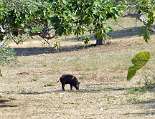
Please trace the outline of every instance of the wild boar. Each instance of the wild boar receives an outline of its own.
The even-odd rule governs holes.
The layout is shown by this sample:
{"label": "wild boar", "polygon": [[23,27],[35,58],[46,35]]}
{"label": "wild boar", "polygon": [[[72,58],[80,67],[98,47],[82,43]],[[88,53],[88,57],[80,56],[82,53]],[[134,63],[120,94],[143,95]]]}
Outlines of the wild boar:
{"label": "wild boar", "polygon": [[65,74],[61,76],[59,80],[61,82],[62,86],[62,90],[65,91],[65,84],[70,84],[70,89],[71,91],[73,87],[75,87],[77,91],[78,89],[79,91],[79,86],[80,82],[78,82],[77,78],[74,76],[70,74]]}

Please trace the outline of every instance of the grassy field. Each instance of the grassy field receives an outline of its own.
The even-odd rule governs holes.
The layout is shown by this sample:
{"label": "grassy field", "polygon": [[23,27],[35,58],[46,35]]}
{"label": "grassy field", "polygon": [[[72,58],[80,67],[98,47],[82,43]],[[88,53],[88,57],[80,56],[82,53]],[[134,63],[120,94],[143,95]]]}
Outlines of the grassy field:
{"label": "grassy field", "polygon": [[[143,81],[147,78],[155,79],[155,40],[154,42],[155,36],[152,36],[152,41],[147,45],[142,38],[134,36],[134,37],[117,38],[116,40],[112,40],[110,45],[105,45],[97,47],[92,47],[84,49],[83,47],[75,47],[83,44],[80,40],[75,42],[68,40],[61,43],[62,48],[61,52],[55,52],[49,53],[53,49],[43,48],[41,43],[35,40],[33,41],[27,41],[20,45],[10,44],[11,47],[16,47],[19,52],[16,64],[11,64],[8,66],[1,67],[3,76],[0,80],[0,119],[148,119],[155,118],[155,89],[151,89],[150,91],[145,91],[137,92],[133,91],[134,87],[138,87],[143,86]],[[134,56],[135,53],[142,50],[149,50],[152,56],[151,61],[141,70],[137,73],[133,80],[129,81],[126,80],[127,72],[128,67],[131,65],[130,59]],[[75,75],[79,80],[81,82],[79,91],[70,91],[68,86],[66,86],[67,91],[61,91],[61,84],[56,82],[62,74],[67,73]],[[32,50],[34,46],[38,48]],[[20,56],[23,52],[24,56]],[[68,46],[72,47],[71,50]],[[67,50],[63,50],[67,47]]]}

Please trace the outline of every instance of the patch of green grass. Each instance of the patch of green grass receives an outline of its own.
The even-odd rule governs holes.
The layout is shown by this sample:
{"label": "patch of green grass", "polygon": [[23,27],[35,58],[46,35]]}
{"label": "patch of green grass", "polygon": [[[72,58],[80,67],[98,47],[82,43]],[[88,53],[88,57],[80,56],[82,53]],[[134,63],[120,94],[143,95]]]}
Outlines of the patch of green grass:
{"label": "patch of green grass", "polygon": [[144,93],[148,90],[147,89],[146,87],[133,87],[135,88],[130,88],[127,90],[128,94],[133,94],[140,93]]}
{"label": "patch of green grass", "polygon": [[128,94],[133,94],[140,93],[144,93],[150,90],[155,87],[155,83],[141,87],[138,87],[130,88],[126,91],[128,91]]}

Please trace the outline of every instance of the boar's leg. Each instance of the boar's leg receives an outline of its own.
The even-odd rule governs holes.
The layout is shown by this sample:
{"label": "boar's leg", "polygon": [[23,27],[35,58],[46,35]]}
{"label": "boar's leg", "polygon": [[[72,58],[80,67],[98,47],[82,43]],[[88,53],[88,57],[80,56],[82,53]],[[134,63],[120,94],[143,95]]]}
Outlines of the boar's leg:
{"label": "boar's leg", "polygon": [[71,85],[70,85],[70,89],[71,91],[73,86]]}
{"label": "boar's leg", "polygon": [[66,84],[62,84],[62,90],[65,91],[65,87],[64,89],[65,85]]}

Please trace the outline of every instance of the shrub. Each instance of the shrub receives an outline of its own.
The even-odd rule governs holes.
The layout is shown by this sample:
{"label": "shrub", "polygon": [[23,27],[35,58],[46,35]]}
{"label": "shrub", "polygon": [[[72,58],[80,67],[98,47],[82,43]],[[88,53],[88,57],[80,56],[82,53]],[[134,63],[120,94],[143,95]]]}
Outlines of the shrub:
{"label": "shrub", "polygon": [[0,48],[0,65],[2,65],[6,64],[11,63],[11,62],[16,60],[16,55],[15,51],[11,48],[7,47],[4,47]]}

